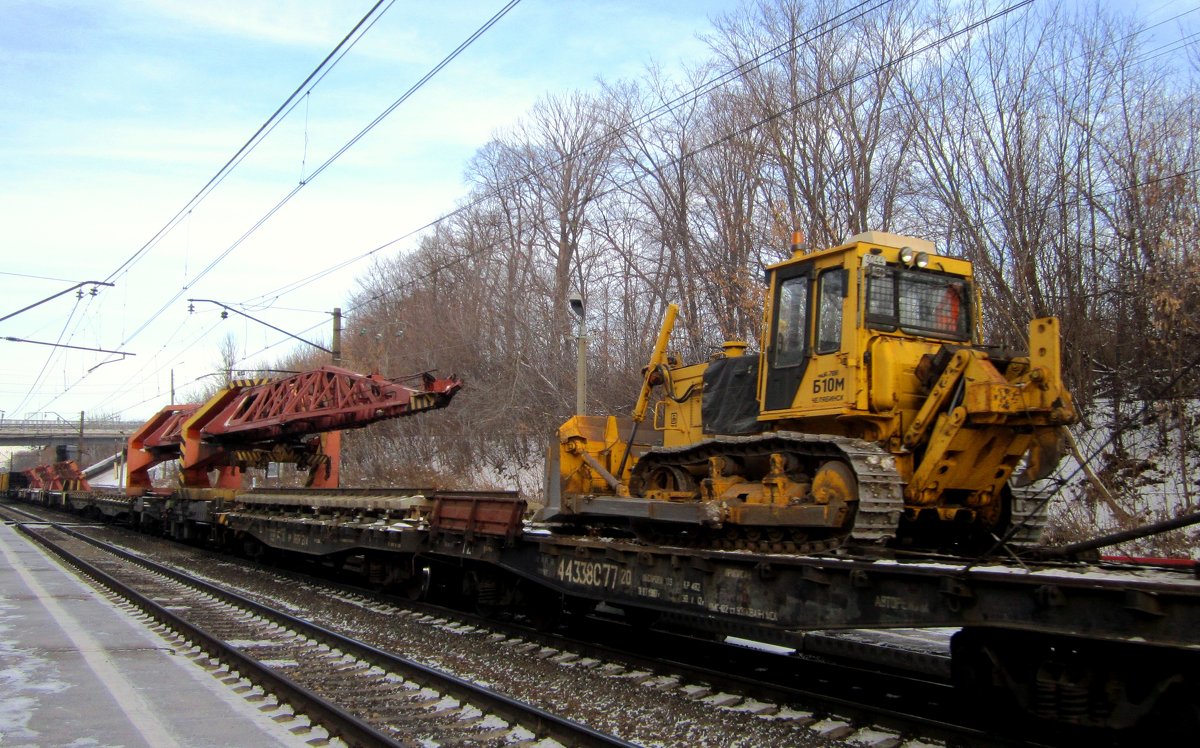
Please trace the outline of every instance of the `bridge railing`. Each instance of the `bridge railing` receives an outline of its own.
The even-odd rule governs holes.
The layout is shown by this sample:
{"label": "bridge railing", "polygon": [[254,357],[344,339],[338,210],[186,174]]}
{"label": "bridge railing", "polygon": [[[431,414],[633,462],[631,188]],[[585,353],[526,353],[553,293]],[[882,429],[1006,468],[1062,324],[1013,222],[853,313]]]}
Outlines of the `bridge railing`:
{"label": "bridge railing", "polygon": [[[36,432],[57,432],[77,433],[80,427],[79,422],[73,422],[61,420],[31,419],[16,419],[0,418],[0,430],[9,431]],[[144,421],[90,421],[84,420],[83,425],[85,433],[90,430],[114,432],[116,431],[131,432],[143,425]]]}
{"label": "bridge railing", "polygon": [[82,433],[78,422],[74,423],[60,421],[17,419],[1,419],[0,424],[0,446],[43,446],[56,443],[72,444],[81,438],[88,442],[103,440],[126,439],[144,423],[139,421],[84,421]]}

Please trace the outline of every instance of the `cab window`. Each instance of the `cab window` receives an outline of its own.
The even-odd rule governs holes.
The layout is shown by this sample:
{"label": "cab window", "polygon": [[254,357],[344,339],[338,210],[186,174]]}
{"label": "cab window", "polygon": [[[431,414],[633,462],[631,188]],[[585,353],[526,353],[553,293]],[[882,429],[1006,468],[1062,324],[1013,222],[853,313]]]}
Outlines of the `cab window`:
{"label": "cab window", "polygon": [[798,365],[804,360],[809,288],[808,276],[799,276],[783,281],[780,291],[775,334],[775,344],[776,348],[775,367],[780,368]]}
{"label": "cab window", "polygon": [[869,269],[867,295],[867,323],[876,329],[891,330],[899,329],[909,334],[963,341],[970,340],[969,285],[965,278],[933,272],[905,269],[892,266],[877,266]]}
{"label": "cab window", "polygon": [[845,294],[845,273],[840,267],[824,271],[819,277],[818,334],[815,353],[820,354],[835,352],[841,349],[842,322],[843,316],[843,301]]}

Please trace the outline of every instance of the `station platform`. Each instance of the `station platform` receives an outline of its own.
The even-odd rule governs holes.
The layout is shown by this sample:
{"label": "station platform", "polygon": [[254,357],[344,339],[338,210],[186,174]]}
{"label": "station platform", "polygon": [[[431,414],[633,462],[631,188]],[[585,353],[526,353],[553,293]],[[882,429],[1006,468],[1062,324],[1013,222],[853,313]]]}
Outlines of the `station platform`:
{"label": "station platform", "polygon": [[109,746],[161,748],[186,748],[246,746],[303,746],[314,734],[297,735],[242,697],[125,612],[8,524],[0,524],[0,744],[3,748],[65,746]]}

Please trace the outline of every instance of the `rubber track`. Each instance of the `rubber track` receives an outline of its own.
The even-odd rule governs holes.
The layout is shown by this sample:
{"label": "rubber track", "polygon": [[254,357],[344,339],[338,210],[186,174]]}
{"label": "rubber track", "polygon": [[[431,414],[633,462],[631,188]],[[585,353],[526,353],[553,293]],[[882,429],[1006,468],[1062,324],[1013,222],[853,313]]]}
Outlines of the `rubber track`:
{"label": "rubber track", "polygon": [[670,461],[664,458],[686,456],[686,463],[706,462],[711,456],[761,454],[788,451],[810,458],[841,459],[849,465],[858,480],[859,502],[851,533],[828,545],[833,548],[848,541],[863,544],[883,543],[895,537],[904,506],[902,479],[896,470],[894,458],[875,443],[853,438],[782,431],[750,436],[716,436],[692,445],[669,448],[656,448],[642,457],[639,465]]}

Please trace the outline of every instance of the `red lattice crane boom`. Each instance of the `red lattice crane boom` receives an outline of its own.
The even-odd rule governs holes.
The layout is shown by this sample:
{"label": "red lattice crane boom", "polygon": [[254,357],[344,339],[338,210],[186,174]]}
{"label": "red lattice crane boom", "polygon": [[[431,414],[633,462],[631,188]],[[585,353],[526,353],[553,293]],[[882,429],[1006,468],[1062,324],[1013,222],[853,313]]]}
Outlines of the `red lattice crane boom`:
{"label": "red lattice crane boom", "polygon": [[217,488],[240,488],[242,471],[248,467],[263,467],[270,462],[290,462],[309,469],[310,487],[337,487],[340,456],[340,430],[363,427],[375,422],[412,415],[446,406],[463,384],[454,376],[441,379],[422,373],[420,387],[415,389],[376,374],[364,375],[340,367],[324,366],[317,369],[272,380],[241,380],[232,383],[203,404],[167,406],[130,437],[127,488],[132,495],[152,488],[148,470],[166,459],[180,458],[183,486],[210,488],[209,471],[218,470]]}
{"label": "red lattice crane boom", "polygon": [[[127,494],[139,494],[154,488],[149,473],[152,467],[165,461],[180,457],[182,438],[182,423],[194,413],[201,404],[184,404],[165,407],[133,433],[130,438],[126,455]],[[208,481],[205,473],[203,480]],[[195,480],[201,476],[192,476]]]}
{"label": "red lattice crane boom", "polygon": [[28,487],[32,489],[55,491],[90,491],[89,483],[74,460],[69,460],[52,464],[40,465],[25,471],[28,481]]}

